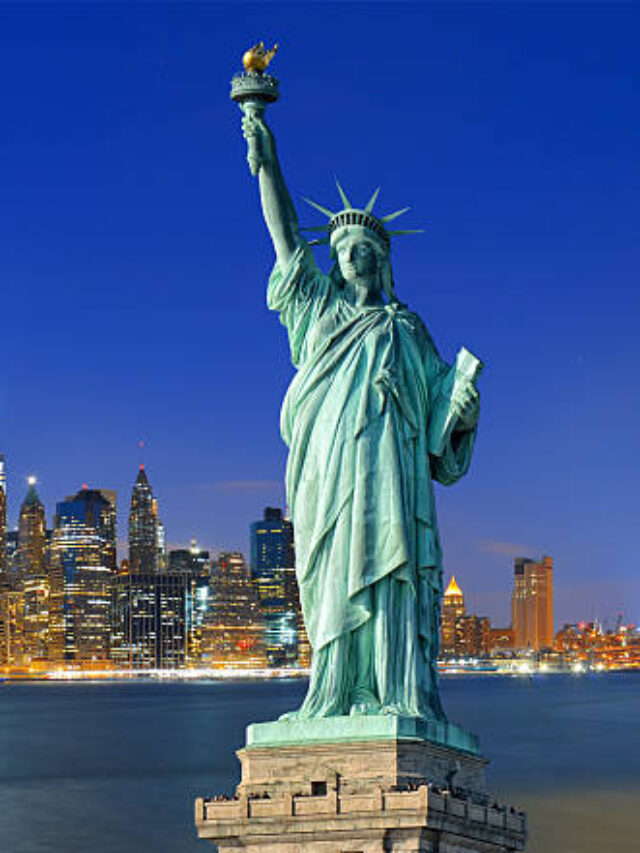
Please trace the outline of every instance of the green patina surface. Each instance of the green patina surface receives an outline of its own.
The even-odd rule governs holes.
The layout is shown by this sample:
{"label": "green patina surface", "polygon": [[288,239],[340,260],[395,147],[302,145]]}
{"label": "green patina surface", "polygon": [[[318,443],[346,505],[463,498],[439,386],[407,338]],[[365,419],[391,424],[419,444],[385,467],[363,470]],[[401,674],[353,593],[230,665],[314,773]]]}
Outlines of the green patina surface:
{"label": "green patina surface", "polygon": [[380,715],[366,716],[340,716],[309,720],[281,720],[273,722],[253,724],[247,727],[246,746],[280,746],[307,743],[357,742],[402,739],[427,741],[479,755],[478,739],[476,735],[450,723],[442,721],[427,721],[421,718]]}
{"label": "green patina surface", "polygon": [[[283,401],[281,433],[289,449],[286,479],[287,497],[295,532],[296,568],[305,622],[314,655],[309,691],[302,707],[280,723],[251,727],[252,737],[312,740],[331,731],[334,738],[422,737],[442,743],[458,739],[469,747],[471,737],[448,725],[438,694],[436,666],[442,586],[442,558],[435,507],[433,481],[449,486],[465,475],[470,464],[479,410],[475,383],[481,363],[464,349],[453,366],[441,358],[422,320],[397,298],[391,264],[391,237],[401,233],[386,227],[401,211],[378,217],[373,212],[377,191],[364,207],[353,207],[340,186],[342,208],[335,212],[314,203],[330,220],[319,229],[330,247],[333,264],[327,274],[321,271],[299,226],[297,215],[282,175],[273,135],[264,119],[265,100],[242,99],[243,131],[248,141],[251,171],[258,175],[263,213],[278,258],[269,282],[267,301],[286,328],[296,374]],[[321,717],[320,729],[311,724]]]}

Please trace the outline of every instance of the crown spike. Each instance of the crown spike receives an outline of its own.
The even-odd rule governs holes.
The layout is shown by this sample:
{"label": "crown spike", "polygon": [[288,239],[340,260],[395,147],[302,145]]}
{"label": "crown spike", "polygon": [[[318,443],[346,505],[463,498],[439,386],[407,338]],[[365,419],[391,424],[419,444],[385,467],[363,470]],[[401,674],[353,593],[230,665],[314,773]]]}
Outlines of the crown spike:
{"label": "crown spike", "polygon": [[308,241],[308,245],[311,246],[321,245],[325,244],[329,244],[330,241],[328,237],[324,238],[320,238],[311,240]]}
{"label": "crown spike", "polygon": [[346,209],[353,209],[351,203],[346,195],[336,176],[335,182],[343,204]]}
{"label": "crown spike", "polygon": [[300,227],[299,230],[307,232],[328,232],[329,228],[328,223],[327,225],[317,226],[308,226]]}
{"label": "crown spike", "polygon": [[403,230],[388,230],[389,235],[394,236],[400,235],[415,234],[425,233],[425,229],[407,229]]}
{"label": "crown spike", "polygon": [[335,213],[331,211],[327,208],[303,196],[303,200],[308,204],[324,214],[330,219],[334,217]]}
{"label": "crown spike", "polygon": [[379,186],[374,192],[364,208],[366,213],[371,213],[375,204],[381,188]]}
{"label": "crown spike", "polygon": [[401,209],[394,212],[381,217],[381,221],[386,223],[391,221],[410,210],[410,206],[405,208]]}

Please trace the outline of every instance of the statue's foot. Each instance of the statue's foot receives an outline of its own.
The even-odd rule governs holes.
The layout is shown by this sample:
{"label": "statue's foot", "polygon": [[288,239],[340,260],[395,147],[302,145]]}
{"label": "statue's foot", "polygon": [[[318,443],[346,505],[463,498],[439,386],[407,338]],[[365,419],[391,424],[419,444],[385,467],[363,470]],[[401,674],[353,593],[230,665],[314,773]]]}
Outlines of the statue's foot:
{"label": "statue's foot", "polygon": [[357,687],[354,691],[351,700],[351,705],[349,713],[352,716],[375,715],[380,713],[381,704],[373,693],[373,692],[363,687]]}
{"label": "statue's foot", "polygon": [[349,713],[350,716],[368,716],[380,714],[380,707],[379,703],[369,702],[363,702],[354,703],[351,707]]}
{"label": "statue's foot", "polygon": [[290,711],[292,712],[287,712],[281,715],[278,719],[281,721],[293,721],[301,719],[300,712],[298,711]]}
{"label": "statue's foot", "polygon": [[378,712],[385,715],[414,718],[418,718],[427,722],[446,722],[447,720],[444,714],[439,715],[429,708],[428,709],[416,710],[400,703],[391,703],[383,705]]}
{"label": "statue's foot", "polygon": [[389,703],[391,704],[386,704],[381,707],[380,712],[381,714],[395,716],[416,716],[398,703]]}

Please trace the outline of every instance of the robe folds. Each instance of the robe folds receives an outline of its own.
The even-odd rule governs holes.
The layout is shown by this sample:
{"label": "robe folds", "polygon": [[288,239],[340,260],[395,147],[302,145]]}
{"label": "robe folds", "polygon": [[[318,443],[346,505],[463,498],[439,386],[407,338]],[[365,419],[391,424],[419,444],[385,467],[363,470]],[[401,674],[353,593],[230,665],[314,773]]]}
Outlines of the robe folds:
{"label": "robe folds", "polygon": [[309,693],[298,715],[304,717],[348,714],[360,699],[382,712],[442,718],[435,671],[439,642],[439,615],[442,586],[442,564],[432,480],[449,485],[467,473],[476,430],[454,431],[438,457],[430,453],[429,428],[431,414],[448,403],[439,392],[450,367],[440,357],[420,317],[398,304],[356,307],[345,299],[340,285],[317,269],[308,245],[301,242],[284,271],[276,264],[269,282],[267,301],[287,328],[293,364],[297,369],[281,408],[281,433],[289,449],[286,477],[287,499],[294,527],[297,575],[305,624],[313,651],[313,666]]}

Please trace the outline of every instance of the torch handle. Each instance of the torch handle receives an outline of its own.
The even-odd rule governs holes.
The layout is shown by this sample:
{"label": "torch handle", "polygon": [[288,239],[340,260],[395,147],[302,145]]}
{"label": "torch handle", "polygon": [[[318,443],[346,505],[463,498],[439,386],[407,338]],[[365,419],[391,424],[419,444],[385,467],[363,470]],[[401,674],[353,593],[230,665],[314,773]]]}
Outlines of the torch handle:
{"label": "torch handle", "polygon": [[[260,164],[261,160],[258,139],[254,136],[249,136],[247,141],[248,145],[248,149],[247,158],[252,176],[257,176],[260,168]],[[242,104],[242,109],[245,115],[257,118],[261,118],[264,113],[266,106],[264,102],[259,100],[247,99]]]}

